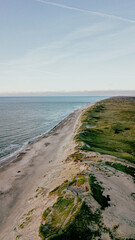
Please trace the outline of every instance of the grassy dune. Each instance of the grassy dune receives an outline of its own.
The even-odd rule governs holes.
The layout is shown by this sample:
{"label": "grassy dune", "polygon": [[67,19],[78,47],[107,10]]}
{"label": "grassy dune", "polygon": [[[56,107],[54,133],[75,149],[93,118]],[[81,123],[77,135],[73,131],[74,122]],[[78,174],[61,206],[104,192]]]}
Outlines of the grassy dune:
{"label": "grassy dune", "polygon": [[[103,196],[103,189],[97,181],[93,175],[78,174],[72,181],[67,181],[55,189],[51,193],[50,191],[50,196],[57,195],[58,197],[57,202],[51,207],[45,210],[42,217],[43,219],[42,223],[39,229],[40,236],[44,239],[51,239],[55,240],[57,239],[62,240],[92,239],[96,237],[100,237],[101,231],[105,231],[110,234],[113,232],[103,224],[102,219],[100,208],[104,209],[109,206],[108,200],[111,200],[107,197]],[[93,211],[90,206],[90,196],[92,196],[98,203],[100,207]]]}
{"label": "grassy dune", "polygon": [[126,98],[127,97],[120,98],[111,98],[100,102],[93,106],[93,108],[88,109],[82,117],[82,125],[79,133],[76,137],[77,141],[83,142],[82,150],[98,152],[104,154],[113,155],[117,157],[123,158],[131,162],[135,163],[135,98],[130,98],[132,97]]}
{"label": "grassy dune", "polygon": [[[82,117],[82,124],[77,135],[75,137],[78,143],[78,150],[69,156],[66,161],[70,163],[78,164],[80,167],[85,165],[85,170],[80,170],[80,174],[74,175],[73,179],[68,179],[49,193],[49,197],[53,198],[57,196],[57,200],[54,205],[46,209],[43,213],[42,218],[42,222],[39,229],[39,234],[42,239],[65,240],[87,240],[94,239],[98,240],[102,239],[123,240],[130,240],[135,239],[134,228],[135,224],[134,217],[132,217],[132,206],[134,206],[135,194],[134,190],[135,174],[135,169],[134,165],[135,161],[135,98],[120,98],[111,98],[98,103],[84,113]],[[125,198],[127,202],[125,203]]]}

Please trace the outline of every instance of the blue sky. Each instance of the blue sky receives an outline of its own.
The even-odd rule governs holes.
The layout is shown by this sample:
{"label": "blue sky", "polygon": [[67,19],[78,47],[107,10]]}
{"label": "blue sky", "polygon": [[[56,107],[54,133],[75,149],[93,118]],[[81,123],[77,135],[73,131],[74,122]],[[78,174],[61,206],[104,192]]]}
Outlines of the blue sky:
{"label": "blue sky", "polygon": [[34,92],[57,91],[70,91],[117,90],[135,90],[135,0],[129,0],[67,0],[48,1],[40,0],[0,0],[0,93]]}

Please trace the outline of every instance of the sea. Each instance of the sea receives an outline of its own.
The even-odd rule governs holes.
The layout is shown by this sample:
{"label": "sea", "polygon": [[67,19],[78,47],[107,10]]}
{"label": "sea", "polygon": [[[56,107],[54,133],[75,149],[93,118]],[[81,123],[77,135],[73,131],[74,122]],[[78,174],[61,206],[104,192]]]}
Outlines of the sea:
{"label": "sea", "polygon": [[20,151],[31,141],[32,141],[46,133],[54,127],[71,113],[86,104],[93,103],[106,98],[107,97],[95,96],[57,96],[49,97],[46,96],[42,97],[0,97],[0,161],[6,158],[15,154]]}

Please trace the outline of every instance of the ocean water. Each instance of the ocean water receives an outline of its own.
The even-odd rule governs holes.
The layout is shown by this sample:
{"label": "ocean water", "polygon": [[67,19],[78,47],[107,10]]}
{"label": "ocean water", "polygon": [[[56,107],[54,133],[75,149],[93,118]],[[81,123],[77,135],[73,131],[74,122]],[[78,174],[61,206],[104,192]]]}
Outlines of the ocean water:
{"label": "ocean water", "polygon": [[47,132],[51,129],[72,112],[83,105],[90,103],[93,103],[100,100],[106,97],[0,97],[0,160],[2,160],[9,155],[13,154],[21,149],[28,144],[28,142],[42,135]]}

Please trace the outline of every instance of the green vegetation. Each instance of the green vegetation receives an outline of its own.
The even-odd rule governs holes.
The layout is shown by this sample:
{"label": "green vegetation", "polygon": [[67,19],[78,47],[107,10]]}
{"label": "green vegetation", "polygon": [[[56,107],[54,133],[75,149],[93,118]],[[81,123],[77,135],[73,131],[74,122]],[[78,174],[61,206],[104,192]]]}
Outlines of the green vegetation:
{"label": "green vegetation", "polygon": [[86,183],[86,181],[87,183],[86,176],[82,174],[78,174],[77,176],[73,178],[71,182],[69,182],[68,186],[73,186],[71,185],[78,186],[78,187]]}
{"label": "green vegetation", "polygon": [[120,163],[105,162],[106,165],[109,166],[110,166],[116,169],[117,170],[118,170],[132,176],[134,180],[135,183],[135,168],[131,167],[132,166],[127,166]]}
{"label": "green vegetation", "polygon": [[44,239],[52,235],[57,234],[58,234],[63,224],[67,218],[71,210],[74,205],[74,197],[70,195],[65,195],[67,196],[62,196],[58,198],[56,203],[55,203],[52,208],[53,209],[49,208],[43,213],[43,220],[45,221],[45,225],[41,224],[39,231],[40,232],[40,236]]}
{"label": "green vegetation", "polygon": [[44,219],[48,216],[51,211],[51,208],[47,208],[44,212],[43,215],[43,219]]}
{"label": "green vegetation", "polygon": [[[87,173],[77,175],[70,181],[66,181],[58,187],[53,190],[50,195],[57,194],[58,198],[56,202],[53,206],[46,209],[43,214],[42,218],[42,222],[39,228],[39,233],[42,239],[53,240],[79,240],[83,239],[87,240],[96,239],[102,239],[102,233],[108,234],[109,238],[114,240],[121,239],[121,240],[124,238],[117,237],[117,229],[119,228],[119,224],[113,226],[112,229],[109,228],[104,224],[102,216],[102,212],[105,208],[110,206],[109,202],[110,198],[107,194],[107,197],[103,195],[104,189],[101,185],[102,183],[98,183],[95,176]],[[88,190],[84,189],[82,192],[82,186],[87,183],[87,178],[89,179],[89,183],[90,187],[89,194],[86,194]],[[91,199],[91,195],[95,200],[95,201],[99,203],[100,207],[93,208],[91,203]],[[131,197],[134,198],[134,193],[133,193]]]}
{"label": "green vegetation", "polygon": [[91,190],[91,193],[93,197],[100,205],[102,210],[103,210],[107,207],[111,205],[108,202],[110,201],[110,197],[109,196],[105,197],[103,194],[104,188],[99,185],[99,184],[96,180],[95,176],[91,175],[89,177],[89,182]]}
{"label": "green vegetation", "polygon": [[98,163],[102,163],[102,162],[101,158],[99,161],[98,159]]}
{"label": "green vegetation", "polygon": [[135,193],[131,193],[131,197],[132,197],[134,201],[135,199]]}
{"label": "green vegetation", "polygon": [[31,222],[31,217],[26,217],[24,222],[21,224],[20,224],[19,228],[22,229],[26,226],[29,225],[27,224]]}
{"label": "green vegetation", "polygon": [[[72,222],[70,222],[66,229],[58,236],[50,238],[51,239],[60,239],[64,240],[69,239],[69,240],[88,239],[93,239],[93,237],[101,236],[100,235],[100,233],[99,228],[101,216],[99,211],[97,211],[94,213],[92,213],[90,209],[86,204],[84,201],[79,211],[74,218]],[[91,224],[91,229],[89,226],[90,222]]]}
{"label": "green vegetation", "polygon": [[31,209],[27,214],[27,216],[31,215],[33,213],[34,209]]}
{"label": "green vegetation", "polygon": [[77,179],[76,184],[78,187],[84,184],[85,182],[86,184],[86,179],[85,175],[77,175]]}
{"label": "green vegetation", "polygon": [[22,235],[21,236],[20,234],[16,236],[16,240],[20,239]]}
{"label": "green vegetation", "polygon": [[57,194],[59,196],[64,190],[65,192],[66,187],[69,185],[69,181],[65,181],[64,183],[57,187],[49,193],[50,196],[54,194]]}
{"label": "green vegetation", "polygon": [[[65,218],[65,209],[68,209],[68,207],[72,205],[72,201],[67,201],[65,198],[64,203],[62,198],[57,200],[59,201],[54,205],[53,214],[52,213],[50,217],[52,220],[50,224],[49,223],[49,216],[46,220],[46,225],[41,225],[39,230],[41,238],[44,239],[54,239],[52,240],[59,239],[65,240],[67,239],[71,240],[84,239],[93,239],[93,237],[100,236],[100,228],[102,228],[101,217],[102,219],[101,214],[99,210],[97,210],[93,213],[84,201],[78,209],[78,210],[70,219],[66,224],[66,225],[62,230],[61,227]],[[60,217],[55,213],[59,214],[62,218],[61,220]],[[91,223],[91,228],[89,227],[90,225]],[[67,214],[67,210],[66,211],[66,216]],[[62,211],[63,215],[61,215]],[[60,200],[61,204],[59,202]]]}
{"label": "green vegetation", "polygon": [[98,152],[105,154],[113,155],[117,157],[126,159],[131,162],[135,162],[135,124],[134,126],[135,118],[135,98],[127,98],[125,97],[121,98],[115,97],[117,98],[110,98],[102,101],[98,103],[88,110],[85,113],[82,118],[82,125],[79,132],[76,137],[77,140],[85,144],[81,147],[82,150]]}
{"label": "green vegetation", "polygon": [[67,210],[69,213],[69,205],[71,210],[72,201],[69,201],[65,199],[61,198],[56,203],[52,208],[52,209],[49,214],[45,219],[44,217],[45,224],[42,223],[39,229],[39,233],[43,240],[45,239],[52,240],[80,240],[84,239],[86,240],[97,239],[101,239],[101,234],[104,233],[108,233],[110,237],[110,239],[117,239],[115,237],[118,226],[115,225],[112,230],[111,230],[104,225],[101,212],[98,208],[93,212],[91,209],[91,207],[87,205],[85,201],[82,202],[79,200],[76,210],[73,213],[68,220],[65,225],[63,225],[64,221],[65,220],[67,215]]}
{"label": "green vegetation", "polygon": [[82,174],[78,174],[75,178],[74,176],[73,178],[70,182],[67,180],[62,184],[54,189],[49,193],[50,196],[54,194],[57,194],[59,197],[62,193],[65,194],[65,193],[68,188],[69,187],[73,185],[73,186],[77,186],[79,187],[87,182],[86,180],[86,176]]}
{"label": "green vegetation", "polygon": [[[95,237],[101,237],[101,232],[105,232],[112,233],[108,228],[106,228],[102,221],[102,217],[100,209],[98,208],[93,212],[90,206],[87,205],[86,201],[90,203],[90,198],[89,200],[90,193],[96,201],[100,204],[102,210],[109,206],[108,202],[110,199],[107,195],[107,197],[103,196],[104,189],[100,186],[96,180],[95,176],[86,174],[79,174],[70,181],[72,182],[66,181],[61,185],[53,190],[50,195],[57,194],[58,198],[55,204],[51,207],[46,209],[43,214],[42,218],[43,220],[40,226],[39,231],[40,236],[44,239],[60,239],[64,240],[68,239],[70,240],[75,239],[73,240],[82,239],[92,239]],[[82,186],[87,183],[87,178],[89,175],[89,182],[91,190],[87,189],[82,190]],[[83,190],[85,194],[85,192],[89,191],[89,194],[85,195],[86,202],[83,197]]]}
{"label": "green vegetation", "polygon": [[42,187],[38,187],[36,190],[37,194],[35,196],[36,199],[42,192],[43,194],[44,188]]}
{"label": "green vegetation", "polygon": [[76,185],[76,177],[73,177],[71,181],[69,182],[68,186],[75,185]]}
{"label": "green vegetation", "polygon": [[80,153],[76,152],[75,153],[70,155],[69,158],[72,158],[74,160],[83,160],[85,158],[85,154]]}

